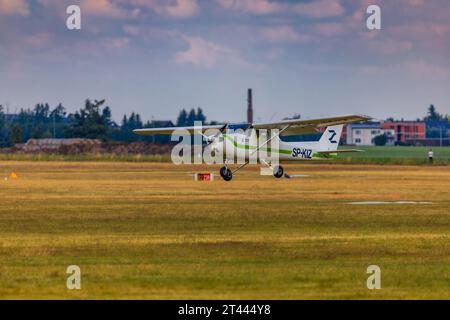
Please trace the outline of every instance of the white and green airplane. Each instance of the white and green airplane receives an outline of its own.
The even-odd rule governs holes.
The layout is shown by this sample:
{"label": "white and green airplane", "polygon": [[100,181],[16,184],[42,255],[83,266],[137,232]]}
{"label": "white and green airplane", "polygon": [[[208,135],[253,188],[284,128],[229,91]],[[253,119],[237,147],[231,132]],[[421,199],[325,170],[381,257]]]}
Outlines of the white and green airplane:
{"label": "white and green airplane", "polygon": [[[220,170],[221,177],[226,181],[230,181],[236,172],[250,163],[252,159],[272,169],[272,174],[277,178],[281,178],[284,174],[284,170],[279,161],[319,160],[336,158],[338,153],[347,152],[356,152],[361,150],[349,149],[338,149],[344,124],[366,121],[371,117],[360,115],[349,115],[308,120],[297,119],[271,123],[253,124],[234,124],[182,127],[156,128],[137,129],[133,132],[140,135],[157,135],[162,134],[169,135],[175,132],[183,132],[202,135],[213,152],[221,152],[226,163]],[[282,137],[318,133],[323,132],[318,141],[299,141],[291,142],[283,141]],[[239,159],[245,159],[243,163],[233,170],[229,169],[229,163],[234,161],[235,157]],[[276,165],[272,166],[273,160],[273,155],[276,155]],[[212,130],[214,134],[207,134]],[[271,154],[270,159],[267,153]]]}

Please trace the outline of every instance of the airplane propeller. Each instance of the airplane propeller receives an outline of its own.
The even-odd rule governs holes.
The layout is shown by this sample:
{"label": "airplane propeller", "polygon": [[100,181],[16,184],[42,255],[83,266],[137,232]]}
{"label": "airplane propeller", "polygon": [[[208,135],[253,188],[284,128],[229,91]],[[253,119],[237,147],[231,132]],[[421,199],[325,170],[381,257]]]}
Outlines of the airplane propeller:
{"label": "airplane propeller", "polygon": [[208,146],[216,140],[226,129],[228,125],[229,124],[224,124],[219,130],[219,132],[214,135],[208,136],[202,133],[201,134],[205,139],[207,143],[206,146]]}

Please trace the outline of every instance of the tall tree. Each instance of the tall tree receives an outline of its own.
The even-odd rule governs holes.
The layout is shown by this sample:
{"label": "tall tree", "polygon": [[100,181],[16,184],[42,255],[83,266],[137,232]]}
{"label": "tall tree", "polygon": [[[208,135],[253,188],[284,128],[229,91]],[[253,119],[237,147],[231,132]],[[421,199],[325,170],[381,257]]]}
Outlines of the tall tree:
{"label": "tall tree", "polygon": [[122,120],[121,126],[119,130],[119,132],[115,132],[113,136],[113,138],[117,140],[124,141],[143,140],[143,138],[134,134],[133,131],[135,129],[139,129],[143,127],[143,123],[142,123],[140,115],[134,112],[133,112],[128,116],[125,114]]}
{"label": "tall tree", "polygon": [[50,113],[50,118],[56,122],[60,122],[63,121],[66,116],[66,111],[62,104],[60,102]]}
{"label": "tall tree", "polygon": [[179,114],[178,116],[176,125],[179,126],[186,126],[187,124],[187,113],[185,109],[182,109]]}
{"label": "tall tree", "polygon": [[187,121],[186,125],[191,126],[193,126],[195,121],[196,121],[197,117],[197,115],[195,109],[192,108],[189,113],[187,117],[186,123]]}
{"label": "tall tree", "polygon": [[206,120],[206,118],[203,113],[203,111],[199,106],[197,109],[196,119],[197,121],[201,121],[204,124]]}
{"label": "tall tree", "polygon": [[441,121],[443,118],[443,116],[437,112],[435,106],[432,104],[431,104],[428,109],[427,115],[425,118],[426,121],[435,122]]}
{"label": "tall tree", "polygon": [[85,102],[85,107],[74,113],[69,115],[70,123],[71,121],[69,133],[70,137],[75,137],[97,139],[106,139],[108,136],[109,128],[112,123],[111,118],[111,112],[109,107],[101,108],[105,102],[104,99],[99,101],[95,100],[93,104],[88,98]]}

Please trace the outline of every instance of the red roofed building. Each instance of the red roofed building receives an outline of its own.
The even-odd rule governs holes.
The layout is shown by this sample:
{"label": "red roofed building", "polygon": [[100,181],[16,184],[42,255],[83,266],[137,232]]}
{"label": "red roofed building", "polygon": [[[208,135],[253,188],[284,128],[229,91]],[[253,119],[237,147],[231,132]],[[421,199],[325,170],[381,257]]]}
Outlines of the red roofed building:
{"label": "red roofed building", "polygon": [[394,140],[396,144],[403,143],[409,143],[426,138],[426,127],[425,122],[409,121],[400,121],[390,122],[386,121],[381,124],[382,129],[389,129],[394,130],[395,134],[394,135]]}

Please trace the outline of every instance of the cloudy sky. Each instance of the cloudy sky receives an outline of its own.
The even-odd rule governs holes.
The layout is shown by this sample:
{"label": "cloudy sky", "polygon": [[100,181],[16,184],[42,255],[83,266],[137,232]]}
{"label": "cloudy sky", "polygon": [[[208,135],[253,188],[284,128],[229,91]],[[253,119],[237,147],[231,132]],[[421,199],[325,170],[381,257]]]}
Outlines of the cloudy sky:
{"label": "cloudy sky", "polygon": [[[298,113],[305,118],[352,113],[368,114],[376,118],[394,117],[412,119],[422,116],[430,103],[434,103],[442,113],[450,113],[450,0],[304,0],[298,1],[248,0],[0,0],[0,104],[8,105],[10,111],[32,106],[38,102],[62,103],[70,112],[80,107],[85,98],[106,98],[117,121],[125,113],[138,112],[146,119],[174,119],[181,108],[202,107],[209,120],[241,121],[245,119],[246,89],[250,87],[254,90],[255,119],[259,121],[277,120]],[[366,8],[371,4],[380,5],[382,12],[382,30],[372,32],[366,28]],[[72,4],[80,5],[82,12],[82,30],[69,31],[66,27],[66,7]]]}

